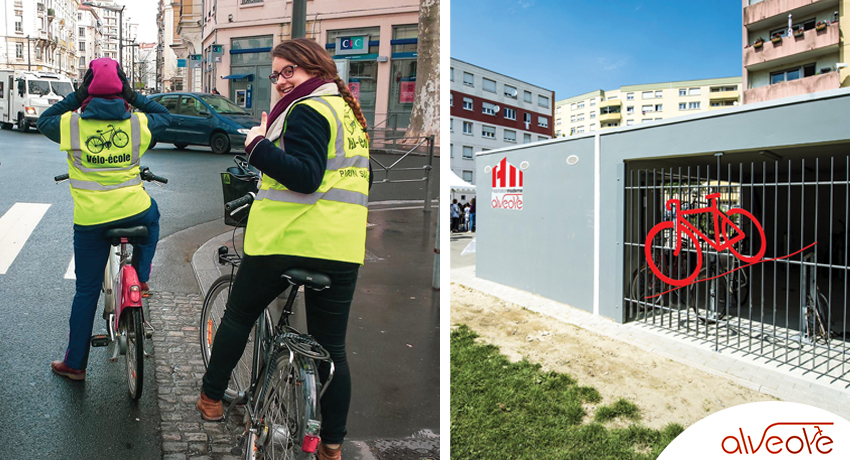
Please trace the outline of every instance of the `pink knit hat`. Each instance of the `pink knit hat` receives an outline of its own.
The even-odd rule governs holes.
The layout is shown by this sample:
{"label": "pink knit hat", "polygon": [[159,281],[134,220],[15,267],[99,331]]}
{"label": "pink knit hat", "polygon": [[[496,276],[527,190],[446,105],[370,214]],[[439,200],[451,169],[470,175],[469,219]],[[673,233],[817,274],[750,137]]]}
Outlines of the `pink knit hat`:
{"label": "pink knit hat", "polygon": [[88,91],[89,95],[96,96],[118,95],[122,93],[123,84],[117,73],[118,66],[118,62],[108,57],[104,57],[90,61],[90,68],[93,73],[93,79],[89,86]]}

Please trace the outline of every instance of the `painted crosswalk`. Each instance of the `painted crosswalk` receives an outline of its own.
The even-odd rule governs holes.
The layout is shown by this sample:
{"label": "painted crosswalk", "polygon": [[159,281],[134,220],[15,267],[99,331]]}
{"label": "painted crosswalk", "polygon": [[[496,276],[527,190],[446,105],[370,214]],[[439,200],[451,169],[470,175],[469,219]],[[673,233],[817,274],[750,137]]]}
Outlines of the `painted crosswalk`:
{"label": "painted crosswalk", "polygon": [[0,275],[6,273],[19,254],[24,245],[51,205],[42,203],[15,203],[0,219]]}

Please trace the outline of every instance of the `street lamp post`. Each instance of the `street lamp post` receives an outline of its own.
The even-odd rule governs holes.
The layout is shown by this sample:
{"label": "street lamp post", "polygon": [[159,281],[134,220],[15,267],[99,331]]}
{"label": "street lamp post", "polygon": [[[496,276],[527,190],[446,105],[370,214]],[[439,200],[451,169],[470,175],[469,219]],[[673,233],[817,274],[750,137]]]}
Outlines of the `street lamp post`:
{"label": "street lamp post", "polygon": [[27,40],[27,51],[28,71],[32,70],[31,69],[31,53],[30,40],[30,36],[28,35],[26,36]]}

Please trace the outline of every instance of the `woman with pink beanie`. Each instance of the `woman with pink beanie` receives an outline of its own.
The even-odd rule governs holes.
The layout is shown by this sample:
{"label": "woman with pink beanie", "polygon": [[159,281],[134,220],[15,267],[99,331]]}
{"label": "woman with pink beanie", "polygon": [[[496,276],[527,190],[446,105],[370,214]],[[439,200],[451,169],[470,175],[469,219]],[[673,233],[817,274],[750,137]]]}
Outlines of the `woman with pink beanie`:
{"label": "woman with pink beanie", "polygon": [[[84,380],[90,346],[90,340],[110,244],[102,235],[105,229],[146,225],[149,235],[134,247],[134,260],[143,293],[149,290],[147,284],[159,234],[159,213],[156,201],[149,197],[138,180],[139,160],[156,137],[170,124],[171,116],[163,106],[140,95],[133,90],[118,63],[108,57],[92,60],[83,82],[75,91],[40,115],[37,125],[40,132],[60,145],[60,149],[67,152],[72,196],[74,200],[74,244],[76,291],[71,307],[69,340],[63,359],[51,362],[53,372],[74,381]],[[109,142],[86,142],[107,129],[121,129],[129,139],[120,143],[114,134]],[[130,114],[131,104],[141,112]]]}

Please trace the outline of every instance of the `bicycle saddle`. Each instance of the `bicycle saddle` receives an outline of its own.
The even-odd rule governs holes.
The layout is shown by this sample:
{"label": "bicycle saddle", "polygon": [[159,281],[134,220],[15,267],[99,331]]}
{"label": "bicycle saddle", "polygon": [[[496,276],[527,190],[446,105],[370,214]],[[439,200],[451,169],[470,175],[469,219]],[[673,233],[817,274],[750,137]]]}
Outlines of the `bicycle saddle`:
{"label": "bicycle saddle", "polygon": [[97,133],[102,133],[102,130],[96,130]]}
{"label": "bicycle saddle", "polygon": [[123,238],[145,238],[148,234],[148,228],[145,226],[135,226],[137,227],[123,228],[115,228],[104,231],[103,236],[107,239],[114,241]]}
{"label": "bicycle saddle", "polygon": [[321,273],[308,271],[303,269],[295,268],[286,271],[282,276],[284,278],[292,285],[303,285],[313,290],[320,291],[329,288],[331,283],[329,276]]}

